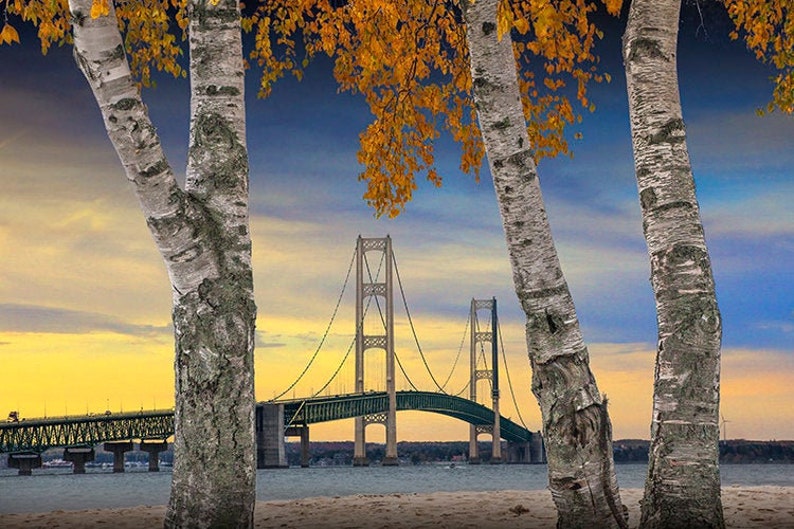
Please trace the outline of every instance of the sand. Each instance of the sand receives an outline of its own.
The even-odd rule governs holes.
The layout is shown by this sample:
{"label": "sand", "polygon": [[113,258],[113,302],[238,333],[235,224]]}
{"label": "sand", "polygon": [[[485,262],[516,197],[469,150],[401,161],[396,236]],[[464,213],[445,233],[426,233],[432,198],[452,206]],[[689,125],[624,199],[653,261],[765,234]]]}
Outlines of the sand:
{"label": "sand", "polygon": [[[256,528],[344,529],[369,528],[497,529],[503,528],[546,529],[555,528],[556,516],[548,491],[513,491],[492,492],[441,492],[425,494],[387,494],[308,498],[297,500],[258,502],[256,508]],[[162,527],[165,506],[142,506],[133,508],[74,511],[58,511],[28,514],[0,514],[0,527],[4,529],[77,529],[90,528],[145,529]],[[794,529],[794,487],[725,487],[722,494],[726,524],[731,529]],[[636,527],[639,520],[639,503],[642,493],[641,489],[626,489],[621,492],[623,501],[630,509],[630,527]]]}

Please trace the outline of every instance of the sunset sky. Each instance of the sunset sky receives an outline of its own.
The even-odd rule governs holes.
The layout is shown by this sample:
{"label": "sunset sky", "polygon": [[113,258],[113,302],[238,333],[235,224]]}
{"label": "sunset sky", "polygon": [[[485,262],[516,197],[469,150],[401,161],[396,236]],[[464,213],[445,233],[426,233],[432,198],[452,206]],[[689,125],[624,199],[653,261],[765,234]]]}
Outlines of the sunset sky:
{"label": "sunset sky", "polygon": [[[34,35],[26,31],[21,46],[0,48],[0,415],[17,409],[24,418],[173,406],[173,346],[168,278],[105,130],[89,89],[65,46],[42,57]],[[248,142],[251,165],[251,217],[258,316],[256,393],[260,401],[281,393],[299,375],[319,344],[333,311],[359,234],[376,238],[390,234],[417,336],[437,379],[446,380],[462,341],[471,299],[497,297],[510,375],[523,419],[532,431],[540,428],[539,410],[532,395],[521,312],[514,293],[502,228],[487,165],[478,184],[458,170],[458,150],[448,137],[437,142],[438,168],[445,181],[441,190],[423,183],[404,214],[395,219],[376,219],[363,200],[356,157],[358,134],[371,119],[362,98],[337,92],[328,60],[317,60],[302,81],[281,80],[268,100],[255,99],[256,73],[249,75]],[[794,439],[794,208],[794,118],[775,113],[761,118],[754,112],[770,98],[772,71],[727,37],[726,24],[706,21],[707,36],[690,20],[682,28],[679,70],[688,141],[724,324],[722,409],[729,438]],[[609,396],[615,438],[649,438],[656,331],[654,307],[633,168],[626,94],[619,48],[620,27],[614,23],[599,50],[613,83],[591,88],[598,109],[579,127],[585,139],[573,143],[575,156],[540,163],[541,183],[562,265],[574,297],[600,390]],[[184,173],[188,126],[188,82],[164,79],[143,94],[175,172]],[[350,285],[324,348],[294,394],[302,397],[322,387],[340,363],[354,333],[354,288]],[[408,411],[398,415],[398,440],[466,440],[469,425],[438,416]],[[411,378],[424,390],[433,388],[413,340],[400,297],[396,298],[397,353]],[[312,440],[353,439],[352,421],[312,426]],[[352,357],[327,391],[339,393],[353,390]],[[461,358],[449,385],[455,393],[467,382],[467,356]],[[518,419],[503,376],[502,415]],[[383,428],[369,427],[368,440],[383,440]],[[366,366],[370,372],[383,367],[374,356]],[[369,380],[372,389],[382,389],[383,381]],[[397,389],[408,387],[399,373]]]}

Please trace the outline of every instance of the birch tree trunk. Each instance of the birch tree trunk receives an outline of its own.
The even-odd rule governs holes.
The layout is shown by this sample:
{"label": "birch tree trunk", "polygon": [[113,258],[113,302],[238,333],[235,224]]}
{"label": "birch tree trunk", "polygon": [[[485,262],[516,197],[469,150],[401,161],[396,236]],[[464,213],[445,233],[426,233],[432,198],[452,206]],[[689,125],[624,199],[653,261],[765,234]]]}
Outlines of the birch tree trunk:
{"label": "birch tree trunk", "polygon": [[606,401],[602,399],[589,366],[589,356],[581,333],[572,298],[562,272],[546,215],[523,112],[512,43],[509,34],[498,40],[496,28],[497,0],[478,0],[467,3],[466,24],[476,107],[505,232],[516,293],[527,318],[526,337],[533,374],[532,389],[540,405],[549,473],[549,485],[558,513],[558,528],[602,528],[627,527],[614,470],[612,455],[611,427]]}
{"label": "birch tree trunk", "polygon": [[190,2],[191,110],[189,159],[185,191],[178,186],[139,92],[132,79],[112,5],[110,15],[93,19],[89,15],[93,0],[69,0],[73,18],[75,59],[93,90],[111,140],[139,200],[150,231],[166,265],[172,287],[175,340],[175,462],[165,528],[252,528],[255,493],[255,457],[253,359],[255,314],[248,219],[248,173],[243,92],[243,71],[239,8],[236,0],[222,0],[216,4],[202,0]]}
{"label": "birch tree trunk", "polygon": [[719,463],[719,392],[721,321],[708,252],[706,247],[687,147],[676,72],[676,51],[681,0],[634,0],[631,5],[623,46],[629,101],[636,176],[651,267],[651,278],[656,304],[658,331],[649,468],[642,505],[641,526],[645,528],[724,528],[720,492]]}

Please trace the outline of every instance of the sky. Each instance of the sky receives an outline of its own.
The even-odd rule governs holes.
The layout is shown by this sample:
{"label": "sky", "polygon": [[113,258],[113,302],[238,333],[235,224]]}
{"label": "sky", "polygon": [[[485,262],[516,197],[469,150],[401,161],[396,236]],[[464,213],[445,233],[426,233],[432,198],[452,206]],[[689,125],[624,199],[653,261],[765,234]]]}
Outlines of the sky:
{"label": "sky", "polygon": [[[105,134],[98,109],[66,46],[42,57],[35,36],[26,31],[21,46],[0,47],[0,413],[18,409],[22,417],[59,416],[89,412],[167,408],[173,405],[173,346],[169,281],[129,184]],[[437,380],[450,376],[449,391],[457,392],[467,383],[467,320],[470,300],[497,297],[506,360],[517,408],[502,374],[502,414],[540,430],[540,413],[531,391],[522,314],[514,293],[502,228],[487,164],[478,183],[458,170],[459,151],[450,138],[442,137],[435,146],[443,188],[421,183],[406,211],[396,219],[376,218],[364,201],[356,156],[359,133],[371,119],[361,97],[338,93],[328,59],[312,63],[302,82],[281,80],[268,100],[256,99],[256,73],[249,72],[247,127],[251,169],[250,202],[254,274],[257,306],[256,395],[261,401],[286,391],[318,348],[340,294],[357,237],[392,237],[399,273],[419,343]],[[723,318],[722,427],[729,438],[794,439],[794,295],[791,264],[794,260],[794,118],[776,113],[759,118],[755,113],[771,96],[770,70],[728,37],[725,21],[706,19],[702,28],[687,6],[681,30],[679,73],[688,144]],[[613,82],[590,89],[597,108],[579,127],[584,139],[572,143],[574,157],[542,161],[539,173],[553,233],[586,340],[599,389],[608,396],[615,438],[649,438],[656,332],[654,305],[633,168],[626,93],[619,46],[622,25],[612,22],[598,50]],[[184,174],[188,127],[188,82],[163,79],[144,95],[174,171]],[[306,396],[322,388],[340,364],[354,333],[354,290],[351,283],[315,362],[288,396]],[[467,440],[468,424],[419,411],[398,413],[398,440]],[[395,297],[397,355],[420,390],[434,387],[419,355],[400,296]],[[312,426],[312,440],[352,440],[352,420]],[[367,389],[383,389],[383,357],[367,355]],[[353,391],[353,366],[350,358],[326,391],[333,394]],[[367,440],[383,441],[383,427],[370,426]],[[409,389],[400,373],[396,388]]]}

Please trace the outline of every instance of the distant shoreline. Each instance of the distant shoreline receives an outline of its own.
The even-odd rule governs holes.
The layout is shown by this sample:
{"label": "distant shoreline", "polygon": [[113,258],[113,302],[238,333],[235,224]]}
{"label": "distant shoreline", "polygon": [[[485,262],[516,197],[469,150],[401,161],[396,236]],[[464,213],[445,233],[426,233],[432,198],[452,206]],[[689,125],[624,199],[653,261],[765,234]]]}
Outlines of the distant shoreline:
{"label": "distant shoreline", "polygon": [[[794,464],[794,440],[774,440],[766,441],[735,439],[720,442],[720,464]],[[398,443],[398,452],[401,460],[415,464],[465,461],[469,446],[469,441],[403,441]],[[352,465],[354,441],[312,441],[310,445],[310,456],[314,465]],[[613,441],[614,463],[647,463],[650,441],[639,439],[619,439]],[[291,466],[300,466],[300,442],[286,442],[287,461]],[[385,443],[367,443],[368,458],[374,462],[380,461],[385,454]],[[94,465],[112,464],[112,453],[103,451],[98,445]],[[134,450],[126,455],[127,462],[143,464],[148,460],[148,454]],[[479,442],[479,452],[483,463],[490,462],[491,442]],[[63,448],[53,448],[43,453],[44,461],[62,458]],[[173,463],[173,451],[170,449],[160,454],[160,460],[166,465]],[[0,454],[0,468],[7,468],[6,454]]]}

